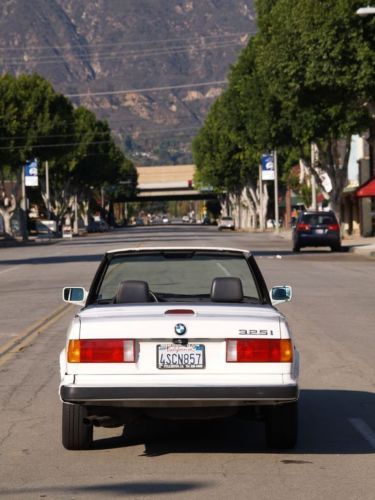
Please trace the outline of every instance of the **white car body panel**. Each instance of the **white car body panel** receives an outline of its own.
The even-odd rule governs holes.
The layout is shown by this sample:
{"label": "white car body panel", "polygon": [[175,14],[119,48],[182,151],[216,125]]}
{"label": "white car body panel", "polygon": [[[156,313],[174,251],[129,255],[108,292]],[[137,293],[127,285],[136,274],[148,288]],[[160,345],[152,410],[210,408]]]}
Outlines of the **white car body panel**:
{"label": "white car body panel", "polygon": [[[65,351],[61,357],[62,370],[66,375],[62,377],[61,385],[71,384],[74,375],[74,385],[93,386],[125,386],[130,387],[195,385],[200,386],[283,385],[296,385],[299,371],[299,359],[296,349],[293,363],[226,363],[226,338],[258,338],[289,339],[290,335],[284,316],[270,306],[266,307],[253,305],[241,306],[196,305],[182,306],[178,304],[152,304],[146,306],[116,305],[97,307],[90,307],[81,311],[74,319],[68,333],[68,339],[98,339],[102,338],[121,339],[136,339],[138,354],[136,363],[65,363]],[[186,325],[188,342],[205,344],[206,354],[206,368],[192,370],[180,369],[158,369],[156,365],[156,353],[157,345],[163,343],[171,343],[176,336],[174,332],[175,325],[181,322]],[[169,314],[165,316],[165,311],[182,308],[194,310],[194,315]],[[269,331],[266,335],[240,335],[239,331],[246,330]]]}

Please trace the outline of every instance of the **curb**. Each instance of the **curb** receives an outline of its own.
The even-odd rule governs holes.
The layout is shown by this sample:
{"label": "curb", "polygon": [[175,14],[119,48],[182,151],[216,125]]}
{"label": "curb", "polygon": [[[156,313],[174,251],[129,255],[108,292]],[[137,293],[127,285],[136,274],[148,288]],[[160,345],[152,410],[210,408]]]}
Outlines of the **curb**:
{"label": "curb", "polygon": [[24,247],[28,246],[47,245],[53,245],[63,240],[60,238],[56,238],[48,239],[50,240],[39,238],[41,239],[31,239],[24,241],[15,240],[9,239],[11,240],[5,239],[0,239],[0,250],[1,248]]}

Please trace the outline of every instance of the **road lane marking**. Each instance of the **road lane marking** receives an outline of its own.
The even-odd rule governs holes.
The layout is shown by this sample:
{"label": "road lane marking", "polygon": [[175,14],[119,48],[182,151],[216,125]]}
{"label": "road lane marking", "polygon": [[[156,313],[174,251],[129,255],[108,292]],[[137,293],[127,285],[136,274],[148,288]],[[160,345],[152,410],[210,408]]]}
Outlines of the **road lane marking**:
{"label": "road lane marking", "polygon": [[5,269],[5,270],[0,271],[0,275],[1,274],[14,270],[19,268],[19,266],[13,266],[13,267]]}
{"label": "road lane marking", "polygon": [[375,449],[375,434],[373,430],[371,428],[365,421],[360,418],[349,418],[349,421],[351,424],[364,439]]}
{"label": "road lane marking", "polygon": [[19,334],[15,338],[11,339],[6,343],[0,346],[0,367],[10,360],[13,356],[29,346],[34,339],[57,321],[68,312],[72,310],[74,306],[64,304],[64,305],[55,310],[53,313],[46,316]]}

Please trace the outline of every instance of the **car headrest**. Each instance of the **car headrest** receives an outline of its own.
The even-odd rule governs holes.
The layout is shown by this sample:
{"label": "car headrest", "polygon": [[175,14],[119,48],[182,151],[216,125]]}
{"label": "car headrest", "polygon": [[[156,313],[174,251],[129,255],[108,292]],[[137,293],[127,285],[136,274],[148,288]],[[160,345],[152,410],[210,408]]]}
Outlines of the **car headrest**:
{"label": "car headrest", "polygon": [[243,298],[243,292],[242,283],[240,279],[235,277],[218,277],[213,280],[211,288],[211,293],[210,297],[213,302],[230,302],[237,303],[242,302]]}
{"label": "car headrest", "polygon": [[115,299],[115,303],[142,303],[150,301],[149,287],[147,282],[135,280],[129,280],[125,281],[122,281],[118,287]]}

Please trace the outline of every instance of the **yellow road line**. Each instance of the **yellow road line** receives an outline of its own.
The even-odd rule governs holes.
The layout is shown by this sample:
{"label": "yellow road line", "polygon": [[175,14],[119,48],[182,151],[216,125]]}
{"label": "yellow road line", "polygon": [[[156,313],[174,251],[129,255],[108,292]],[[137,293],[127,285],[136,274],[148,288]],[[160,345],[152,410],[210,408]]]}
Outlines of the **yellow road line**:
{"label": "yellow road line", "polygon": [[39,334],[43,333],[46,329],[52,325],[69,311],[73,310],[73,306],[64,304],[64,305],[55,310],[53,313],[46,316],[18,335],[0,347],[0,366],[4,365],[8,361],[16,354],[27,347]]}

